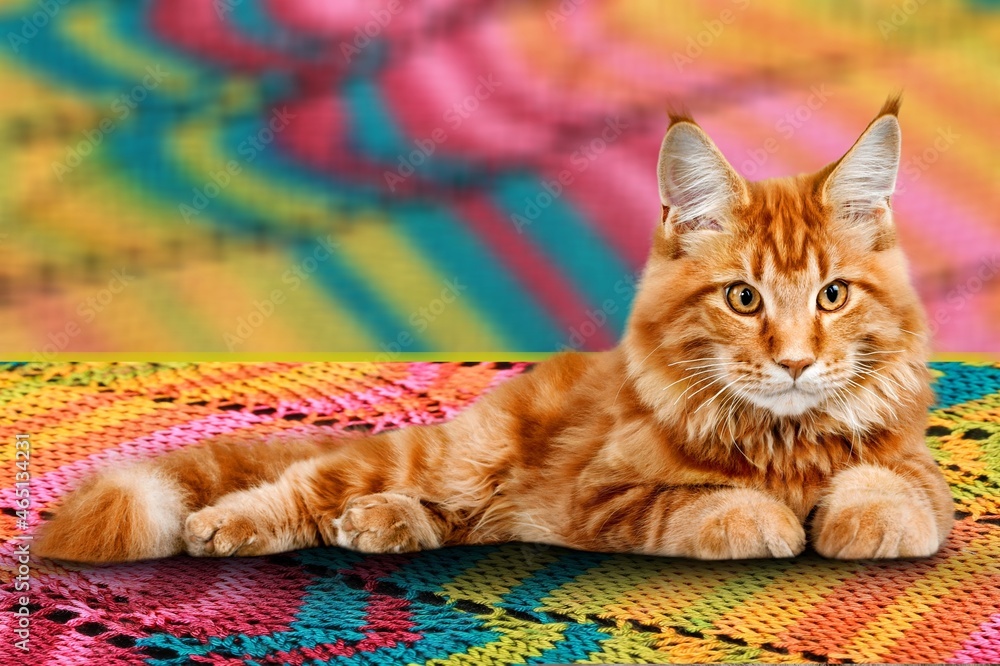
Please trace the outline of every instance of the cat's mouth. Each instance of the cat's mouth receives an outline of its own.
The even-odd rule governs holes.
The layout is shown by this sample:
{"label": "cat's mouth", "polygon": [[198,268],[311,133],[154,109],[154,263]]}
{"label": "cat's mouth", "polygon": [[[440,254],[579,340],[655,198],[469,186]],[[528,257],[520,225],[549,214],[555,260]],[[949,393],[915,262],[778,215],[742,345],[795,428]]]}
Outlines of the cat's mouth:
{"label": "cat's mouth", "polygon": [[823,400],[822,392],[811,389],[797,382],[769,391],[762,391],[749,394],[748,398],[758,406],[769,411],[776,416],[799,416],[819,406]]}
{"label": "cat's mouth", "polygon": [[817,392],[808,388],[797,382],[790,385],[785,386],[773,392],[772,395],[779,396],[794,393],[812,394]]}

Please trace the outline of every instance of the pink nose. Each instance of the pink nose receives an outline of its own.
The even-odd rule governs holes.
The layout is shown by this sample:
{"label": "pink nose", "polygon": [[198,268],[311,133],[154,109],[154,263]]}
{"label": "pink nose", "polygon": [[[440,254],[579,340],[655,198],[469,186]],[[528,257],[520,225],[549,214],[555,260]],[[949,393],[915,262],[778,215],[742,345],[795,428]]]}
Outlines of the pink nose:
{"label": "pink nose", "polygon": [[778,360],[777,363],[785,369],[794,381],[798,378],[806,368],[813,364],[815,359],[811,358],[805,358],[803,359],[786,359]]}

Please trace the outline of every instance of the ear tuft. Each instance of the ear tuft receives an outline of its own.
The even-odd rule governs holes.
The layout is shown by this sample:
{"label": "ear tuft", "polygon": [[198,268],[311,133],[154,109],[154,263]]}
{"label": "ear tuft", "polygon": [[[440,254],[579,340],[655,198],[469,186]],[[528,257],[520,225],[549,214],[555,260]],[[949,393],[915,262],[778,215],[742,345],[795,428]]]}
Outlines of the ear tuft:
{"label": "ear tuft", "polygon": [[721,229],[720,219],[725,217],[735,202],[745,196],[745,185],[702,129],[688,118],[671,115],[672,124],[662,142],[658,164],[658,176],[661,204],[671,212],[669,221],[680,228],[693,229]]}
{"label": "ear tuft", "polygon": [[684,107],[676,108],[671,107],[666,111],[670,122],[669,127],[672,127],[679,123],[686,122],[697,126],[697,124],[688,110]]}
{"label": "ear tuft", "polygon": [[876,118],[878,118],[884,115],[889,115],[898,116],[899,111],[902,99],[902,92],[897,92],[887,98]]}

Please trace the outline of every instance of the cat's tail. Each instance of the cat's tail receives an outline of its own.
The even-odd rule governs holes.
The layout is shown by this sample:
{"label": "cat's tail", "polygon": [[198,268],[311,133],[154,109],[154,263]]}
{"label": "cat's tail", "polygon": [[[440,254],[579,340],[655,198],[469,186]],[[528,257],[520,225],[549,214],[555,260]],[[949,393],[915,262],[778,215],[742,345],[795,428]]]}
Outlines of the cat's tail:
{"label": "cat's tail", "polygon": [[184,521],[190,510],[188,492],[178,480],[168,475],[155,463],[146,463],[129,468],[105,471],[87,480],[66,498],[51,520],[44,524],[32,549],[39,556],[53,559],[89,563],[108,563],[165,557],[183,552],[182,530]]}
{"label": "cat's tail", "polygon": [[107,469],[87,479],[61,501],[50,520],[42,525],[32,546],[33,553],[44,558],[83,563],[112,563],[166,557],[186,552],[182,529],[189,514],[211,504],[225,494],[273,481],[292,463],[321,453],[336,441],[331,437],[298,437],[293,441],[270,440],[251,443],[222,439],[201,446],[183,449],[132,466]]}

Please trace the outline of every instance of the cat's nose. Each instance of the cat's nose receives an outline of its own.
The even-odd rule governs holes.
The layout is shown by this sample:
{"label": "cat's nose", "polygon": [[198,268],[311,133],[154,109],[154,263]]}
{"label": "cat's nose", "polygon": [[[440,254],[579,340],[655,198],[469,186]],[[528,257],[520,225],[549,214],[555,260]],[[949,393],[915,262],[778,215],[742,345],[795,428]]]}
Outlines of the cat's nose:
{"label": "cat's nose", "polygon": [[815,359],[813,358],[804,358],[800,359],[783,359],[775,361],[786,370],[794,381],[801,375],[804,370],[814,363]]}

